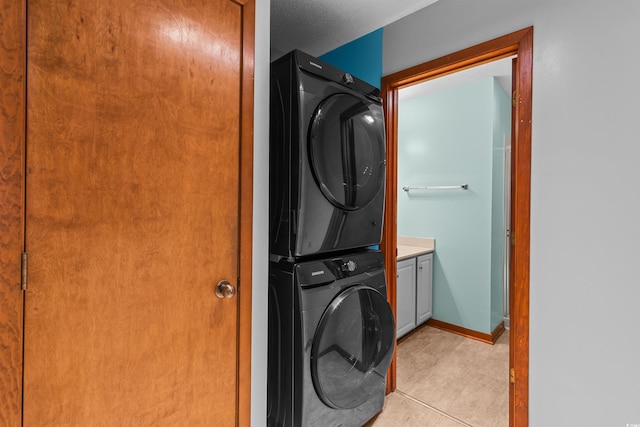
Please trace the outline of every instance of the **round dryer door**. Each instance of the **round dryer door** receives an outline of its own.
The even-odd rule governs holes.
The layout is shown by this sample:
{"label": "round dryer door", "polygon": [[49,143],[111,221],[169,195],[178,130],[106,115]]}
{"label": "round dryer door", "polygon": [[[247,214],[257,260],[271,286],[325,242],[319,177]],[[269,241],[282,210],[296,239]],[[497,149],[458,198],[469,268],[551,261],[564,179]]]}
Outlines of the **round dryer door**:
{"label": "round dryer door", "polygon": [[313,341],[311,352],[311,371],[315,390],[324,403],[336,409],[349,409],[358,407],[385,388],[385,377],[393,355],[395,336],[395,325],[392,310],[385,297],[373,288],[363,285],[356,285],[346,289],[335,297],[320,319]]}
{"label": "round dryer door", "polygon": [[333,204],[341,209],[352,210],[360,209],[372,201],[385,184],[385,142],[383,113],[381,105],[368,100],[344,93],[339,93],[330,96],[322,101],[314,113],[309,130],[309,153],[311,165],[315,179],[325,197]]}

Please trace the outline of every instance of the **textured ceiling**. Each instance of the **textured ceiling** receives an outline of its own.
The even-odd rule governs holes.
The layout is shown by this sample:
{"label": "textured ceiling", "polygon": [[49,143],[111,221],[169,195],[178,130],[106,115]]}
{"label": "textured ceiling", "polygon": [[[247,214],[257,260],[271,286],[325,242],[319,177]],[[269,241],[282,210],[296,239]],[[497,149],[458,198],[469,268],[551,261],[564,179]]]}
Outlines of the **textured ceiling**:
{"label": "textured ceiling", "polygon": [[272,60],[294,49],[299,49],[313,56],[318,56],[380,28],[429,5],[438,0],[271,0],[271,54]]}

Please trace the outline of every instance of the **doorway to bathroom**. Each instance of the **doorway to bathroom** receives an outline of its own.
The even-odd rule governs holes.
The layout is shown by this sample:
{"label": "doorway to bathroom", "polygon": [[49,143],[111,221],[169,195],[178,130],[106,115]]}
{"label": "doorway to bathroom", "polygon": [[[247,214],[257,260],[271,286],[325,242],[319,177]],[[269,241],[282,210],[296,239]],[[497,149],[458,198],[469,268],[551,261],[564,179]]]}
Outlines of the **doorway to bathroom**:
{"label": "doorway to bathroom", "polygon": [[[513,66],[513,135],[511,151],[510,192],[510,244],[506,251],[510,256],[509,288],[510,292],[508,308],[510,315],[509,358],[509,426],[528,426],[528,379],[529,313],[528,309],[529,291],[529,233],[530,201],[531,125],[531,92],[533,28],[527,28],[382,78],[382,91],[385,101],[387,124],[387,165],[388,175],[384,231],[382,247],[385,253],[391,306],[396,307],[396,277],[397,217],[398,193],[405,184],[398,182],[398,116],[400,90],[423,82],[513,56],[517,58]],[[388,376],[388,391],[396,389],[396,365],[394,360]]]}
{"label": "doorway to bathroom", "polygon": [[506,281],[508,248],[505,244],[509,233],[509,183],[508,174],[511,144],[512,76],[512,56],[400,89],[398,100],[397,178],[400,189],[397,200],[397,230],[399,245],[407,237],[434,239],[437,249],[433,256],[433,316],[443,328],[454,325],[482,334],[492,342],[508,325],[508,308],[503,303],[508,300]]}
{"label": "doorway to bathroom", "polygon": [[432,317],[424,327],[418,327],[398,341],[395,400],[408,399],[421,403],[411,405],[420,416],[433,417],[439,416],[480,427],[508,427],[509,399],[508,371],[509,357],[508,314],[503,303],[509,299],[505,293],[506,242],[508,233],[508,215],[504,212],[508,204],[508,154],[511,144],[511,116],[512,56],[414,85],[399,90],[397,171],[399,192],[397,203],[397,228],[399,251],[416,239],[433,239],[436,250],[427,269],[418,262],[418,274],[430,274],[432,292],[417,292],[424,285],[420,279],[416,281],[416,298],[407,298],[406,266],[412,259],[398,261],[397,298],[398,338],[407,330],[402,321],[412,302],[416,307],[416,325],[418,309],[430,295]]}

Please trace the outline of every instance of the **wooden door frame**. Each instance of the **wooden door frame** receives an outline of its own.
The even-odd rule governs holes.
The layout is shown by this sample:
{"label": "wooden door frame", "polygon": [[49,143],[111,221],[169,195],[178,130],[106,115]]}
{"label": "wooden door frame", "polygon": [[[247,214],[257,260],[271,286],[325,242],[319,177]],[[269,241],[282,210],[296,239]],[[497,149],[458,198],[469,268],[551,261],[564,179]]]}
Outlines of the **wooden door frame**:
{"label": "wooden door frame", "polygon": [[[24,248],[25,135],[26,115],[26,0],[4,2],[0,12],[0,66],[0,133],[0,262],[0,354],[0,419],[0,425],[21,425],[22,420],[23,324],[25,294],[20,288],[20,255]],[[240,136],[239,224],[238,323],[237,426],[250,426],[251,378],[252,255],[253,193],[253,150],[255,23],[255,0],[232,0],[241,7],[242,19],[241,95]]]}
{"label": "wooden door frame", "polygon": [[[397,200],[398,187],[397,172],[398,126],[398,89],[517,54],[515,121],[512,152],[511,187],[511,228],[510,309],[510,368],[514,374],[515,382],[510,382],[509,410],[510,427],[528,427],[529,363],[529,289],[531,148],[532,82],[533,50],[533,27],[529,27],[440,58],[382,77],[382,92],[386,121],[387,153],[387,176],[383,238],[381,246],[384,253],[387,270],[388,296],[395,315],[396,307]],[[396,389],[396,355],[394,355],[388,376],[387,393]]]}

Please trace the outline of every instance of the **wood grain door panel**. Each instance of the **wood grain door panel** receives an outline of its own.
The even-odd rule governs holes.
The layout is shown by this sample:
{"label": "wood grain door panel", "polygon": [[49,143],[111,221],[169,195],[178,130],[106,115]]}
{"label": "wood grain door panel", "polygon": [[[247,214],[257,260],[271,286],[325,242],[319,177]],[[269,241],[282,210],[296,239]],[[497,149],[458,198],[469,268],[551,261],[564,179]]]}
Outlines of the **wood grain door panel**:
{"label": "wood grain door panel", "polygon": [[104,2],[33,0],[28,2],[27,160],[26,175],[26,247],[29,253],[29,290],[25,298],[24,425],[110,425],[205,425],[230,426],[236,423],[237,379],[238,299],[216,299],[213,286],[223,278],[236,285],[238,273],[241,54],[242,44],[241,6],[226,0],[112,0]]}

